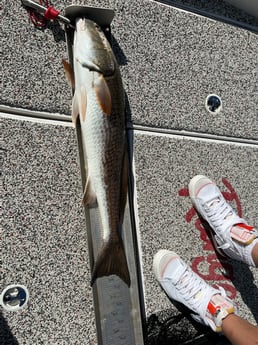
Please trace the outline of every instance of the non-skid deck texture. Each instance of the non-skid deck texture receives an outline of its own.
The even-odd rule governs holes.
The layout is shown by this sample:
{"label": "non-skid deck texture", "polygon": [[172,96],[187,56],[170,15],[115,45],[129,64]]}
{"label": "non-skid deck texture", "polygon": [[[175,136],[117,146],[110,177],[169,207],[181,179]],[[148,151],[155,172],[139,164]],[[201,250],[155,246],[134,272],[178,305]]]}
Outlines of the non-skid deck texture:
{"label": "non-skid deck texture", "polygon": [[96,339],[92,297],[89,282],[90,277],[85,224],[81,202],[81,185],[77,157],[77,144],[73,128],[10,120],[5,119],[2,124],[3,143],[0,148],[3,161],[1,172],[3,180],[2,199],[3,203],[1,243],[1,278],[0,282],[1,290],[9,284],[18,283],[27,286],[30,294],[30,299],[27,308],[18,312],[1,312],[0,321],[0,345],[23,344],[89,344]]}
{"label": "non-skid deck texture", "polygon": [[[86,1],[88,5],[106,6],[115,9],[116,15],[112,24],[112,32],[117,43],[115,51],[121,66],[125,88],[129,101],[132,120],[136,123],[157,127],[173,128],[231,136],[253,138],[257,135],[257,98],[258,93],[257,72],[258,36],[248,31],[201,17],[150,1],[109,1]],[[19,6],[17,1],[5,1],[2,11],[2,20],[1,35],[3,44],[2,79],[2,88],[0,103],[54,112],[70,113],[71,94],[62,70],[61,59],[66,57],[66,49],[63,30],[57,25],[51,26],[52,30],[38,31],[28,21],[28,16],[25,10]],[[221,97],[223,104],[223,111],[216,115],[208,113],[204,107],[206,96],[214,93]],[[69,1],[56,1],[55,6],[61,9],[70,4]],[[86,4],[84,1],[73,2],[77,4]]]}
{"label": "non-skid deck texture", "polygon": [[[257,141],[258,126],[257,117],[258,89],[257,76],[258,36],[250,31],[238,28],[152,1],[142,0],[67,1],[53,1],[54,6],[62,11],[67,5],[74,4],[103,6],[115,9],[116,13],[112,26],[114,50],[120,65],[128,101],[127,112],[134,125],[143,125],[148,132],[133,132],[133,147],[135,159],[136,206],[147,323],[146,344],[181,344],[187,341],[198,341],[204,344],[226,344],[225,339],[216,337],[197,325],[170,303],[156,282],[152,273],[152,258],[157,249],[166,248],[176,251],[211,284],[216,283],[222,284],[238,303],[240,315],[254,323],[258,321],[257,271],[231,261],[225,266],[229,278],[222,275],[225,269],[220,266],[193,209],[187,191],[188,181],[196,174],[206,174],[217,182],[235,209],[256,226],[257,192],[257,146],[241,144],[242,139]],[[0,343],[6,345],[31,345],[96,344],[96,337],[87,252],[87,243],[84,217],[80,205],[81,189],[74,128],[8,120],[3,119],[4,142],[2,147],[4,188],[4,228],[1,247],[2,272],[0,290],[10,283],[17,282],[25,284],[30,289],[31,299],[27,308],[17,313],[2,313],[0,327]],[[5,0],[1,6],[1,70],[2,76],[0,104],[70,115],[71,92],[63,73],[61,59],[67,57],[64,32],[58,24],[51,24],[44,32],[34,28],[19,1]],[[238,19],[243,16],[248,23],[255,24],[256,20],[220,2],[201,2],[215,12]],[[205,108],[205,97],[214,93],[222,98],[223,110],[217,114],[208,113]],[[188,138],[158,134],[165,129],[190,132]],[[229,141],[198,140],[203,134],[221,136]],[[177,2],[197,5],[194,0]],[[239,144],[231,142],[231,138],[239,140]],[[150,127],[157,131],[150,135]]]}

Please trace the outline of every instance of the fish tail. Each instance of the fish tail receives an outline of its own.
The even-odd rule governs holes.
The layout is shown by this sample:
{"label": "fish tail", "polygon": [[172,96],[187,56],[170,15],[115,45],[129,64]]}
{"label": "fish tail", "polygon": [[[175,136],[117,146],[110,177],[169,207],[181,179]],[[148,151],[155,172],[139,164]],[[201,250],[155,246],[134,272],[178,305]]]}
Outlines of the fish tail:
{"label": "fish tail", "polygon": [[107,243],[104,243],[99,253],[94,266],[92,276],[91,282],[91,286],[93,285],[96,279],[100,277],[112,275],[113,274],[118,276],[130,287],[131,282],[124,248],[121,238],[114,240],[110,239]]}

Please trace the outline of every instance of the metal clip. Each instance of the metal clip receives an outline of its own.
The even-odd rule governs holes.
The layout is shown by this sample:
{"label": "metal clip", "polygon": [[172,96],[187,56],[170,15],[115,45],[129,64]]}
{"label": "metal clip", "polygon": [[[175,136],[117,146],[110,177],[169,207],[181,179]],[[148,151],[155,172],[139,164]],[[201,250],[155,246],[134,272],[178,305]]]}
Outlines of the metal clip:
{"label": "metal clip", "polygon": [[31,0],[21,0],[24,7],[32,8],[34,9],[41,14],[47,19],[55,19],[59,20],[67,25],[72,27],[73,28],[75,27],[71,25],[71,21],[66,17],[63,16],[59,14],[59,11],[58,11],[52,7],[49,7],[47,8]]}

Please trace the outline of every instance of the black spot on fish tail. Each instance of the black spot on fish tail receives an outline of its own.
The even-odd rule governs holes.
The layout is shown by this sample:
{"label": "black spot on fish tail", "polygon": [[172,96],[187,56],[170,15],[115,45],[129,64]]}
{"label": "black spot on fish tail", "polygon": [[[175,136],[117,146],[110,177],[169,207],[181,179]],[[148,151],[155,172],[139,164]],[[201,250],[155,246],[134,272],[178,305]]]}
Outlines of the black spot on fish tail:
{"label": "black spot on fish tail", "polygon": [[125,253],[123,243],[121,239],[115,240],[111,240],[106,243],[104,243],[99,253],[94,266],[93,269],[91,282],[91,286],[93,285],[96,279],[104,276],[108,276],[113,274],[119,277],[130,287],[131,282]]}

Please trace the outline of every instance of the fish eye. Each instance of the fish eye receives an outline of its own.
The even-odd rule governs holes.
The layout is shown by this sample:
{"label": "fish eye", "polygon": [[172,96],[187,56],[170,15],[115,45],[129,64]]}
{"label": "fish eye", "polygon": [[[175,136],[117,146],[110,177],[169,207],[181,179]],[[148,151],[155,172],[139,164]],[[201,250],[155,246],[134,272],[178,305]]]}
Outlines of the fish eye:
{"label": "fish eye", "polygon": [[95,26],[98,31],[102,31],[101,30],[100,26],[96,23],[95,22]]}

